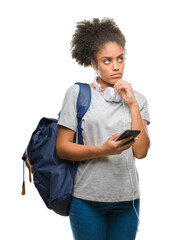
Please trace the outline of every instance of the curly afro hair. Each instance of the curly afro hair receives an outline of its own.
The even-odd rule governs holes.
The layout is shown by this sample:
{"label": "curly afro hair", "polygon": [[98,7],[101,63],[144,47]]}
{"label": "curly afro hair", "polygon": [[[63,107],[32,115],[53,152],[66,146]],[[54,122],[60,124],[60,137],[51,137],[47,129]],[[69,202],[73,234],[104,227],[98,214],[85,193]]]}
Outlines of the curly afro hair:
{"label": "curly afro hair", "polygon": [[96,55],[97,53],[104,44],[108,42],[115,42],[120,45],[123,49],[125,52],[125,44],[126,42],[125,37],[120,30],[117,25],[112,18],[102,18],[101,22],[98,18],[93,18],[93,19],[89,21],[85,20],[80,22],[77,22],[77,26],[71,42],[71,48],[72,58],[74,58],[80,65],[84,65],[86,67],[91,65],[91,60],[93,60],[97,65]]}

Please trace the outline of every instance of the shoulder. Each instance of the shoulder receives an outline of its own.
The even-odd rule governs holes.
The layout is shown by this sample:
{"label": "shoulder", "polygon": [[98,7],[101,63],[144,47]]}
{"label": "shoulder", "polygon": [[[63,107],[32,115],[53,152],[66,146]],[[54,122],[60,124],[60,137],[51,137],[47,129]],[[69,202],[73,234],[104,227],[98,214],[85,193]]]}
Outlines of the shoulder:
{"label": "shoulder", "polygon": [[149,107],[146,97],[142,94],[134,90],[133,92],[134,92],[136,99],[139,105],[139,109],[141,114],[142,119],[146,120],[148,126],[149,123],[150,125],[150,118],[148,109]]}
{"label": "shoulder", "polygon": [[78,93],[79,89],[79,85],[77,84],[73,84],[66,90],[70,92],[74,92]]}
{"label": "shoulder", "polygon": [[67,90],[65,94],[65,96],[72,96],[76,97],[78,95],[79,89],[79,85],[78,84],[74,84],[70,86]]}
{"label": "shoulder", "polygon": [[[80,86],[79,88],[79,84],[76,83],[72,85],[67,89],[66,94],[67,95],[79,96],[78,95]],[[89,88],[94,88],[92,84],[87,84],[91,87]]]}

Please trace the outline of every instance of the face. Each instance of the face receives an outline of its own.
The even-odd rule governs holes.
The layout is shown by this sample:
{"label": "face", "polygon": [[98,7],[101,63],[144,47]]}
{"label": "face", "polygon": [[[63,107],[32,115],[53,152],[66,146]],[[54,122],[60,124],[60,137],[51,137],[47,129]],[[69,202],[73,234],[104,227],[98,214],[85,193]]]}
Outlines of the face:
{"label": "face", "polygon": [[98,80],[97,78],[98,83],[102,85],[102,88],[107,87],[112,87],[118,80],[122,78],[124,67],[124,51],[122,47],[115,42],[108,42],[99,50],[96,56],[97,61],[97,65],[94,61],[90,62],[92,63],[92,67],[97,71],[98,75]]}

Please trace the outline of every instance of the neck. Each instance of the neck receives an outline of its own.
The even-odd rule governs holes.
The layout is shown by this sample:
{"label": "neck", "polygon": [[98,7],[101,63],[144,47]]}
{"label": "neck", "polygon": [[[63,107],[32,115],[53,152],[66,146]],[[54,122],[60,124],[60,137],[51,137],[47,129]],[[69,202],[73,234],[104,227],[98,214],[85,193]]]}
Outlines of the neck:
{"label": "neck", "polygon": [[98,82],[101,86],[101,91],[105,91],[103,90],[108,87],[113,87],[113,84],[110,84],[104,81],[99,77],[97,79],[97,84]]}

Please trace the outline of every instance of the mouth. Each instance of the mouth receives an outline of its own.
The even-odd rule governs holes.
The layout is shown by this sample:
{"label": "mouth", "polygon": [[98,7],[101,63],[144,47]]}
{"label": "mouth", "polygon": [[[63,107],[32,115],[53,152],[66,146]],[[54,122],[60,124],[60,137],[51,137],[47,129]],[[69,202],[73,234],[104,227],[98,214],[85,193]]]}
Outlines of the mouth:
{"label": "mouth", "polygon": [[111,75],[111,77],[116,78],[121,78],[122,74],[115,74]]}

